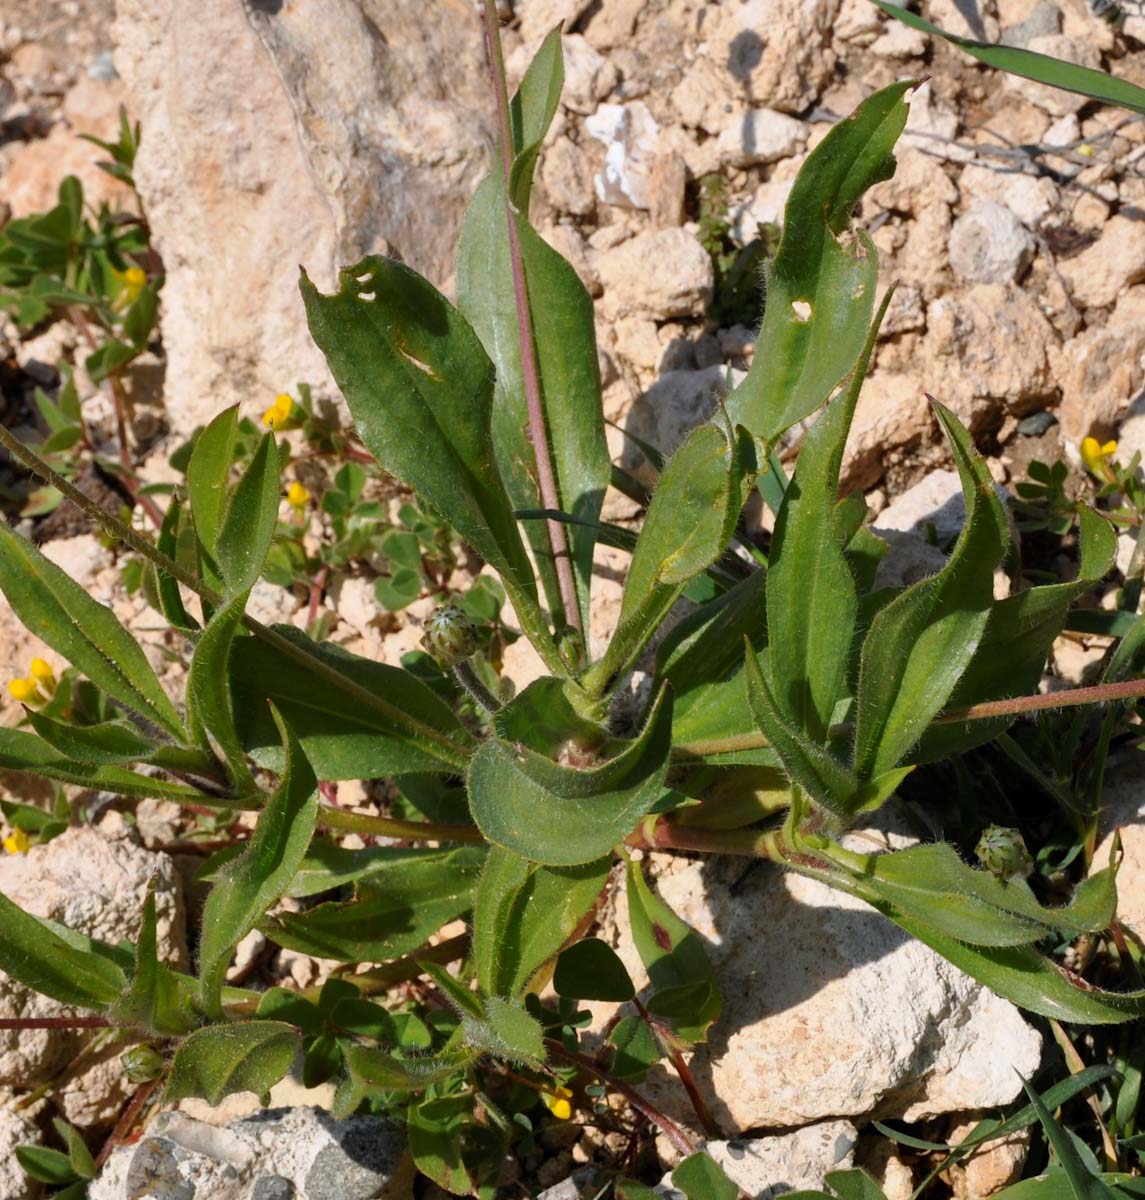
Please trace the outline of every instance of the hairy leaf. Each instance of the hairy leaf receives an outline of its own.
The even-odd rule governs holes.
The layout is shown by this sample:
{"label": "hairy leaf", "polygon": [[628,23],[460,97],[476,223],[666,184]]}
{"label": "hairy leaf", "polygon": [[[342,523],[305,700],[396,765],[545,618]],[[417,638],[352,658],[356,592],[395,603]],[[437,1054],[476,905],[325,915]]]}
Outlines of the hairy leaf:
{"label": "hairy leaf", "polygon": [[189,1097],[199,1097],[217,1106],[227,1095],[247,1090],[262,1096],[288,1072],[300,1041],[298,1033],[291,1025],[273,1021],[251,1021],[243,1023],[207,1026],[192,1033],[179,1044],[173,1060],[165,1094],[166,1101],[170,1102]]}

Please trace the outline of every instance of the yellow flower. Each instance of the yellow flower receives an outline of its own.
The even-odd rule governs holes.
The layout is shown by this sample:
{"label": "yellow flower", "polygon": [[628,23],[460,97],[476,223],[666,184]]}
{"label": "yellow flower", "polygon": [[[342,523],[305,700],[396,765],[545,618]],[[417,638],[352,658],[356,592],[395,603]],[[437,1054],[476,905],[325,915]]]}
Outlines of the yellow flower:
{"label": "yellow flower", "polygon": [[112,273],[119,283],[120,289],[114,301],[114,307],[118,310],[128,309],[138,297],[146,282],[146,274],[142,268],[133,265],[122,271],[112,268]]}
{"label": "yellow flower", "polygon": [[296,416],[294,400],[287,394],[282,392],[276,398],[273,404],[264,411],[262,419],[264,423],[272,429],[277,431],[298,427],[301,423]]}
{"label": "yellow flower", "polygon": [[558,1086],[552,1093],[546,1092],[542,1094],[543,1101],[554,1117],[562,1121],[570,1120],[572,1113],[572,1107],[570,1101],[573,1094],[570,1090],[564,1087]]}
{"label": "yellow flower", "polygon": [[306,506],[310,499],[310,494],[306,488],[298,481],[293,481],[288,489],[286,498],[291,507],[301,511]]}
{"label": "yellow flower", "polygon": [[11,681],[8,685],[8,690],[13,699],[21,703],[34,704],[42,702],[44,698],[39,691],[35,680],[20,678]]}
{"label": "yellow flower", "polygon": [[15,829],[12,834],[3,839],[3,845],[8,854],[26,854],[30,847],[31,843],[26,833],[20,829]]}
{"label": "yellow flower", "polygon": [[54,670],[50,664],[40,657],[34,657],[30,665],[29,678],[48,689],[54,689],[56,682],[56,678]]}
{"label": "yellow flower", "polygon": [[1108,474],[1107,459],[1117,451],[1117,441],[1111,440],[1101,445],[1093,436],[1088,436],[1083,439],[1080,448],[1080,453],[1084,466],[1095,475],[1104,475]]}

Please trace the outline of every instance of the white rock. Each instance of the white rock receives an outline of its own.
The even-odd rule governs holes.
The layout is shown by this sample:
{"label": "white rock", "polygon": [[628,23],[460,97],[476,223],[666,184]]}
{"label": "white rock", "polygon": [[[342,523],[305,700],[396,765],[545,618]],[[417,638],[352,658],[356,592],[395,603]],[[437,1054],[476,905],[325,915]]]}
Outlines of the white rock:
{"label": "white rock", "polygon": [[1109,220],[1097,241],[1075,257],[1059,261],[1059,271],[1064,278],[1076,303],[1084,307],[1106,307],[1112,305],[1124,289],[1145,279],[1145,226],[1142,222],[1117,214]]}
{"label": "white rock", "polygon": [[657,155],[660,127],[643,101],[634,101],[626,105],[602,104],[584,123],[585,132],[606,147],[605,168],[595,176],[596,194],[602,202],[626,207],[646,209],[651,206],[650,186],[652,170]]}
{"label": "white rock", "polygon": [[1071,112],[1060,117],[1052,123],[1043,136],[1043,140],[1047,146],[1060,147],[1070,145],[1080,140],[1081,135],[1079,122],[1076,113]]}
{"label": "white rock", "polygon": [[1103,796],[1100,834],[1102,838],[1094,857],[1092,871],[1108,866],[1114,831],[1120,832],[1123,856],[1117,878],[1118,917],[1139,935],[1145,935],[1145,778],[1136,754],[1129,752],[1111,759],[1107,771]]}
{"label": "white rock", "polygon": [[593,0],[527,0],[517,5],[521,21],[520,30],[522,38],[530,43],[547,35],[559,22],[563,22],[564,29],[569,30],[572,26],[591,6]]}
{"label": "white rock", "polygon": [[38,1145],[42,1143],[42,1132],[30,1115],[17,1107],[18,1095],[8,1091],[0,1091],[0,1200],[31,1200],[40,1193],[40,1185],[36,1184],[24,1172],[15,1157],[15,1147],[22,1145]]}
{"label": "white rock", "polygon": [[[165,854],[149,852],[125,837],[113,839],[90,827],[71,828],[44,845],[32,847],[28,853],[0,858],[0,891],[25,910],[114,945],[123,939],[135,939],[150,884],[154,883],[160,957],[176,966],[185,966],[187,955],[180,878],[172,860]],[[50,1076],[67,1062],[79,1043],[75,1033],[55,1030],[0,1031],[0,1082],[30,1086]],[[53,1017],[77,1012],[0,973],[0,1015]]]}
{"label": "white rock", "polygon": [[876,532],[893,531],[909,532],[918,531],[929,525],[933,526],[938,541],[944,544],[956,537],[965,524],[966,510],[958,472],[950,470],[935,470],[930,472],[917,484],[896,496],[882,511],[873,525]]}
{"label": "white rock", "polygon": [[595,206],[592,172],[585,152],[566,136],[555,140],[545,151],[541,159],[540,176],[547,197],[557,210],[579,216],[589,215]]}
{"label": "white rock", "polygon": [[[989,1142],[982,1149],[955,1163],[948,1169],[955,1200],[986,1200],[1019,1179],[1028,1154],[1030,1143],[1030,1130],[1026,1129],[1015,1132],[1004,1139]],[[945,1137],[953,1146],[965,1140],[977,1125],[978,1121],[966,1121],[957,1125]]]}
{"label": "white rock", "polygon": [[391,250],[440,284],[452,273],[455,240],[470,195],[490,162],[492,125],[478,14],[470,5],[455,4],[427,37],[423,12],[413,5],[366,5],[357,0],[304,0],[248,8],[223,0],[188,6],[172,0],[126,0],[116,6],[116,65],[132,93],[127,109],[143,123],[142,141],[134,172],[166,273],[161,322],[168,367],[165,386],[168,420],[182,434],[230,403],[243,400],[261,407],[297,379],[334,391],[322,356],[309,336],[298,286],[299,262],[324,291],[335,285],[338,268],[364,253]]}
{"label": "white rock", "polygon": [[1055,361],[1055,370],[1062,392],[1062,399],[1058,411],[1063,440],[1075,445],[1092,430],[1101,433],[1111,428],[1128,412],[1119,436],[1126,461],[1135,449],[1145,450],[1145,420],[1138,414],[1136,399],[1145,380],[1145,286],[1138,285],[1124,292],[1104,325],[1092,325],[1063,346]]}
{"label": "white rock", "polygon": [[[1001,1000],[861,902],[807,878],[758,864],[747,879],[743,864],[685,862],[653,854],[660,896],[704,938],[720,980],[724,1012],[690,1062],[693,1072],[704,1084],[716,1118],[728,1129],[800,1126],[827,1119],[872,1114],[921,1120],[936,1114],[1006,1104],[1021,1093],[1018,1074],[1029,1075],[1041,1061],[1041,1037],[1009,1002]],[[658,1069],[644,1084],[645,1092],[685,1120],[679,1082]],[[639,987],[647,979],[626,929],[620,928],[617,950]]]}
{"label": "white rock", "polygon": [[[755,1200],[768,1200],[787,1191],[823,1188],[826,1173],[852,1166],[857,1136],[856,1128],[849,1121],[837,1120],[807,1126],[791,1133],[774,1136],[707,1142],[703,1147],[739,1188]],[[683,1193],[673,1187],[670,1170],[661,1181],[657,1192],[670,1200],[683,1200]]]}
{"label": "white rock", "polygon": [[959,124],[956,114],[935,102],[930,84],[924,84],[908,96],[909,113],[906,127],[898,145],[902,148],[915,148],[935,157],[955,161],[968,161],[974,157],[974,152],[970,147],[957,144],[956,140]]}
{"label": "white rock", "polygon": [[[690,430],[711,418],[725,389],[726,370],[721,366],[713,366],[703,370],[667,372],[650,388],[637,399],[621,423],[633,436],[649,443],[666,455],[674,451]],[[649,465],[631,440],[625,439],[621,465],[646,482],[651,483],[655,477]],[[743,372],[732,371],[735,382],[743,378]]]}
{"label": "white rock", "polygon": [[681,227],[645,231],[596,257],[596,266],[608,307],[616,314],[637,313],[660,319],[701,315],[710,301],[714,282],[714,271],[711,259],[695,237]]}
{"label": "white rock", "polygon": [[991,201],[1004,205],[1027,226],[1034,227],[1055,207],[1059,199],[1058,189],[1050,179],[971,162],[964,168],[958,182],[958,187],[963,196],[978,201]]}
{"label": "white rock", "polygon": [[760,186],[749,200],[732,209],[731,218],[734,235],[742,245],[756,238],[759,225],[773,225],[782,227],[787,203],[803,158],[795,159],[786,159],[777,164],[766,181]]}
{"label": "white rock", "polygon": [[731,72],[708,53],[700,53],[686,69],[680,81],[669,95],[682,125],[690,129],[699,129],[710,135],[719,135],[732,119],[737,109],[742,107],[742,91]]}
{"label": "white rock", "polygon": [[737,113],[719,136],[717,144],[721,160],[726,164],[738,167],[769,163],[793,156],[806,142],[806,129],[803,123],[786,114],[765,108],[752,108]]}
{"label": "white rock", "polygon": [[1010,209],[992,201],[978,201],[972,208],[953,222],[948,247],[951,267],[958,276],[969,283],[1013,283],[1022,275],[1033,259],[1036,244],[1027,229]]}
{"label": "white rock", "polygon": [[211,1200],[249,1200],[253,1197],[295,1197],[299,1200],[403,1200],[412,1194],[414,1170],[398,1127],[377,1117],[357,1116],[336,1122],[329,1114],[313,1108],[271,1109],[223,1127],[211,1125],[177,1112],[160,1114],[137,1144],[117,1146],[88,1193],[90,1200],[122,1200],[129,1196],[152,1196],[151,1181],[164,1180],[164,1195]]}
{"label": "white rock", "polygon": [[923,56],[928,46],[926,35],[899,22],[893,20],[887,23],[886,31],[873,41],[869,47],[870,53],[878,57],[890,59],[902,59]]}
{"label": "white rock", "polygon": [[949,207],[959,199],[959,192],[943,165],[943,160],[929,150],[906,146],[896,152],[896,168],[893,176],[875,185],[869,193],[872,202],[880,207],[911,215],[921,215],[935,206]]}

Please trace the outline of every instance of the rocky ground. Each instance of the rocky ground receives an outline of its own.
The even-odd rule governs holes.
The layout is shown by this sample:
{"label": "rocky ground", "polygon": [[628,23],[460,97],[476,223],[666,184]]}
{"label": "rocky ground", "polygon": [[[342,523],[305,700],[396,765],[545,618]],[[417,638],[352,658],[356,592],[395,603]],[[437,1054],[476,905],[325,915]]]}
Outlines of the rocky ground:
{"label": "rocky ground", "polygon": [[[907,577],[933,569],[936,551],[918,531],[959,507],[927,391],[967,422],[999,485],[1012,488],[1032,459],[1074,458],[1082,436],[1119,434],[1125,449],[1145,449],[1145,203],[1145,125],[1137,117],[983,70],[949,48],[889,20],[865,0],[506,0],[508,69],[519,75],[543,35],[565,21],[566,93],[541,163],[533,221],[580,272],[593,297],[614,457],[639,476],[647,467],[626,431],[667,451],[714,410],[727,370],[744,371],[752,356],[751,318],[713,320],[717,272],[697,237],[702,219],[723,218],[741,244],[782,224],[784,204],[803,157],[870,91],[900,78],[920,78],[895,178],[873,189],[858,215],[880,251],[882,282],[899,284],[848,446],[844,486],[863,490]],[[131,194],[93,166],[99,154],[81,135],[113,136],[121,102],[144,127],[136,180],[165,274],[160,340],[132,372],[132,433],[143,479],[170,479],[166,457],[190,431],[227,403],[256,419],[276,393],[308,380],[323,397],[336,393],[304,326],[296,283],[299,263],[322,288],[363,252],[394,252],[450,291],[454,240],[470,193],[490,163],[492,128],[475,5],[464,0],[396,0],[204,0],[193,7],[164,0],[0,0],[0,220],[50,208],[61,177],[77,173],[91,199],[129,206]],[[693,1065],[724,1129],[758,1136],[715,1150],[747,1191],[816,1185],[830,1166],[861,1162],[900,1200],[916,1185],[910,1160],[869,1129],[871,1118],[906,1117],[956,1141],[980,1110],[1010,1101],[1043,1058],[1042,1036],[1019,1014],[870,912],[805,880],[710,866],[668,859],[655,863],[664,895],[712,944],[731,1009]],[[409,1194],[401,1151],[367,1164],[345,1145],[368,1135],[301,1106],[325,1101],[292,1083],[273,1096],[288,1112],[256,1116],[254,1100],[216,1113],[188,1103],[156,1123],[143,1143],[115,1150],[92,1198],[367,1197]],[[131,823],[87,803],[91,824],[0,863],[0,889],[37,913],[109,939],[132,935],[149,879],[158,879],[163,942],[171,961],[185,960],[201,896],[172,811],[146,802]],[[0,1036],[0,1200],[32,1196],[9,1149],[40,1137],[46,1114],[56,1111],[102,1142],[133,1090],[118,1067],[121,1047],[48,1032]],[[951,31],[1043,51],[1145,82],[1145,24],[1132,14],[1120,33],[1079,0],[997,0],[978,6],[928,0],[924,15]],[[374,605],[370,574],[339,579],[317,599],[339,642],[394,663],[416,644],[431,604],[416,602],[396,620]],[[28,396],[78,354],[79,330],[62,320],[27,336],[8,324],[0,333],[0,411],[9,427],[29,422]],[[125,595],[115,557],[90,531],[61,528],[44,548],[140,632],[174,690],[180,681],[142,600]],[[564,1178],[610,1150],[590,1129],[578,1140],[554,1130],[504,1194],[576,1195]],[[1020,1137],[974,1157],[947,1181],[958,1200],[981,1200],[1017,1174],[1026,1152]],[[1113,790],[1128,850],[1121,891],[1131,897],[1145,867],[1145,817],[1135,776],[1126,769]],[[232,972],[310,985],[327,964],[268,948],[253,937]],[[598,642],[616,621],[623,556],[601,549]],[[306,622],[309,598],[266,585],[256,596],[262,618]],[[0,661],[17,664],[42,651],[0,602]],[[0,976],[0,1013],[56,1016],[61,1010]],[[1074,683],[1101,650],[1073,637],[1056,649],[1057,675]],[[109,400],[79,374],[85,416],[110,438]],[[758,929],[781,929],[785,970],[775,974]],[[517,646],[506,656],[506,673],[521,685],[537,667]],[[605,516],[632,522],[638,507],[610,492]],[[370,790],[343,785],[342,802],[377,812]],[[297,1152],[271,1162],[266,1146],[292,1138]],[[701,181],[720,175],[724,199],[713,207]],[[611,931],[636,978],[633,948]]]}

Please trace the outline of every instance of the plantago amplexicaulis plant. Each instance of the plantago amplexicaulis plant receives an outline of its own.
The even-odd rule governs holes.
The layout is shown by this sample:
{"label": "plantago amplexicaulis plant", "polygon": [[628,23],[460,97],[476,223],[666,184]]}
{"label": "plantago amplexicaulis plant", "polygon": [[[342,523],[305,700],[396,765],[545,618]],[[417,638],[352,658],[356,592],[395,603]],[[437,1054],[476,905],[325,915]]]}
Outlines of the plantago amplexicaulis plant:
{"label": "plantago amplexicaulis plant", "polygon": [[[894,172],[893,149],[906,121],[908,82],[872,94],[810,153],[791,192],[752,367],[713,421],[694,430],[664,466],[631,554],[618,627],[600,657],[589,659],[592,563],[609,475],[591,301],[573,269],[528,223],[533,172],[562,89],[560,30],[545,39],[514,97],[507,95],[492,0],[485,13],[501,153],[474,197],[459,240],[457,306],[403,263],[373,256],[347,268],[331,296],[301,278],[307,317],[369,452],[494,569],[548,674],[504,701],[474,658],[479,644],[457,610],[430,621],[425,644],[462,690],[258,623],[245,609],[274,535],[281,492],[273,431],[234,482],[235,410],[222,411],[201,433],[156,542],[112,520],[3,431],[12,454],[148,560],[163,616],[191,649],[185,703],[177,708],[120,622],[20,536],[0,528],[0,585],[19,618],[107,697],[110,719],[82,725],[67,712],[28,704],[26,728],[0,728],[0,764],[95,790],[259,813],[252,840],[216,863],[194,978],[158,961],[150,906],[133,950],[95,944],[0,902],[0,967],[35,989],[166,1047],[166,1098],[269,1090],[302,1051],[307,1079],[336,1078],[338,1113],[367,1104],[403,1114],[418,1167],[451,1192],[489,1195],[507,1144],[521,1131],[490,1081],[508,1079],[558,1116],[583,1103],[585,1083],[621,1095],[689,1152],[690,1137],[640,1095],[637,1084],[577,1049],[577,1000],[631,1001],[635,988],[614,951],[588,934],[617,860],[624,865],[633,938],[655,982],[632,1022],[650,1021],[643,1066],[667,1056],[708,1128],[711,1120],[680,1051],[703,1040],[721,1012],[719,984],[697,937],[661,900],[628,851],[638,848],[764,857],[860,897],[991,988],[1034,1012],[1075,1023],[1120,1022],[1145,1012],[1145,992],[1104,990],[1068,972],[1040,947],[1105,930],[1116,917],[1113,867],[1084,879],[1065,906],[1047,907],[1011,868],[975,869],[943,841],[874,856],[843,848],[841,833],[886,803],[913,767],[983,744],[1044,700],[1033,693],[1071,604],[1109,571],[1116,536],[1096,511],[1081,512],[1078,577],[994,600],[993,578],[1012,537],[988,470],[953,412],[934,403],[965,493],[967,520],[943,570],[902,590],[873,588],[882,545],[864,525],[865,504],[838,496],[842,454],[887,298],[877,302],[877,250],[850,218],[865,190]],[[276,944],[347,964],[349,970],[309,994],[227,988],[224,975],[238,940],[257,927]],[[318,782],[389,777],[426,820],[362,816],[326,803]],[[656,648],[647,703],[631,729],[612,724],[613,698],[682,596],[695,603]],[[739,515],[755,487],[775,513],[766,563],[737,553]],[[369,998],[419,976],[441,1004],[390,1011]],[[782,434],[813,417],[789,479],[774,453]],[[1141,697],[1145,686],[1131,679],[1049,702]],[[406,846],[341,847],[345,830],[404,840]],[[777,781],[764,803],[751,782],[763,768]],[[462,916],[470,933],[437,941],[437,931]],[[270,911],[284,895],[311,901],[302,911]]]}

